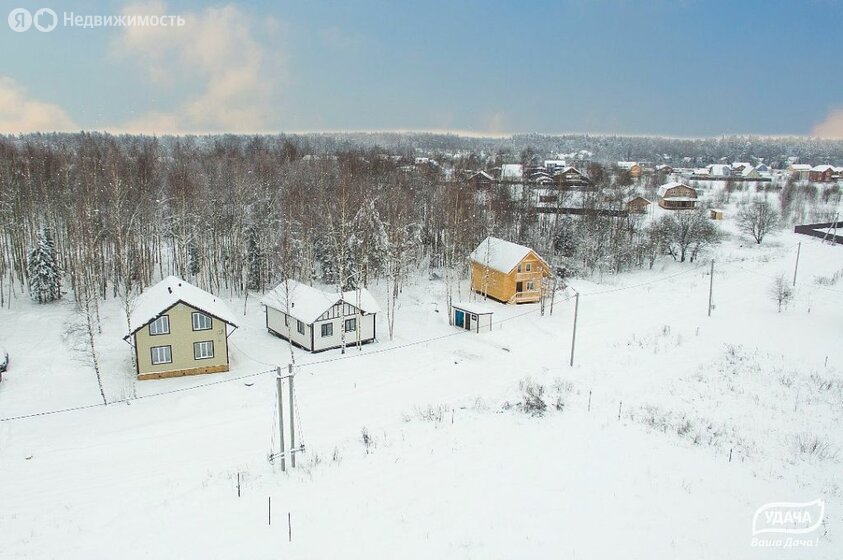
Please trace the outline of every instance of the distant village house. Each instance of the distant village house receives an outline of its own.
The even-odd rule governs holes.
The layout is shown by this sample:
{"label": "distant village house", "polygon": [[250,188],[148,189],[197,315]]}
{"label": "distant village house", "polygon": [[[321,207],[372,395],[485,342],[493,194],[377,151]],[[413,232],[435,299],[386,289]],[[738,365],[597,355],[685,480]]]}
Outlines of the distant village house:
{"label": "distant village house", "polygon": [[658,190],[658,202],[660,207],[671,210],[688,209],[696,208],[698,201],[697,190],[682,183],[672,182],[661,186]]}

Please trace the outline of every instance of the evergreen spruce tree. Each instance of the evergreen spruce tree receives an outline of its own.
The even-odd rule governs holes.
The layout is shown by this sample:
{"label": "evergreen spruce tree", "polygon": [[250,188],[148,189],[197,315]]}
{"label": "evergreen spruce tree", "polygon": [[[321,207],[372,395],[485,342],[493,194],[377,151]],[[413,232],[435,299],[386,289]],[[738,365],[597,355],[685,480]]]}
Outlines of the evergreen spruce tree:
{"label": "evergreen spruce tree", "polygon": [[29,252],[27,268],[27,275],[31,297],[40,304],[52,302],[61,298],[61,276],[62,272],[56,258],[55,244],[49,229],[45,227],[38,235],[35,247]]}
{"label": "evergreen spruce tree", "polygon": [[247,277],[247,289],[257,291],[262,291],[264,286],[264,257],[258,240],[258,236],[255,228],[249,228],[247,235],[247,264],[248,268]]}

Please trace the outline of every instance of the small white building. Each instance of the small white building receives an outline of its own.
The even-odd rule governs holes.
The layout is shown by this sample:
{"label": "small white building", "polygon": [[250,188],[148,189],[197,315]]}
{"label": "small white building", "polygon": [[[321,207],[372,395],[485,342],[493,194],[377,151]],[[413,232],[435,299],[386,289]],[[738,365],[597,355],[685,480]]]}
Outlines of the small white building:
{"label": "small white building", "polygon": [[489,332],[492,330],[492,325],[493,311],[489,308],[479,304],[471,302],[465,303],[453,303],[451,307],[451,323],[458,328],[478,333]]}
{"label": "small white building", "polygon": [[266,325],[269,332],[311,352],[317,352],[342,347],[344,338],[346,347],[376,341],[376,316],[380,309],[372,294],[364,288],[338,293],[325,292],[290,279],[267,293],[260,303],[265,307]]}

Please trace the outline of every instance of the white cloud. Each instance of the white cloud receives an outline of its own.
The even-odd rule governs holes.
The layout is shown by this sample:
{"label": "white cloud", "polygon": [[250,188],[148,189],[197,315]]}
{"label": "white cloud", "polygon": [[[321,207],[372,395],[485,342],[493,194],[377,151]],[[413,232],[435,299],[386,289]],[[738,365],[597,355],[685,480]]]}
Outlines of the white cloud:
{"label": "white cloud", "polygon": [[824,121],[814,126],[812,130],[812,135],[828,138],[843,138],[843,108],[839,108],[829,112],[829,113]]}
{"label": "white cloud", "polygon": [[[126,132],[165,133],[213,132],[258,132],[271,130],[278,121],[275,111],[281,72],[276,68],[277,54],[271,52],[254,37],[260,25],[270,26],[275,22],[255,22],[234,5],[226,5],[183,14],[186,24],[182,27],[125,27],[115,43],[115,54],[133,62],[148,81],[146,86],[152,99],[182,98],[170,109],[157,108],[112,129]],[[122,12],[127,15],[170,14],[165,3],[159,0],[129,4]]]}
{"label": "white cloud", "polygon": [[78,130],[79,128],[60,106],[34,99],[13,79],[6,77],[0,77],[0,133],[9,134],[32,132],[45,132]]}

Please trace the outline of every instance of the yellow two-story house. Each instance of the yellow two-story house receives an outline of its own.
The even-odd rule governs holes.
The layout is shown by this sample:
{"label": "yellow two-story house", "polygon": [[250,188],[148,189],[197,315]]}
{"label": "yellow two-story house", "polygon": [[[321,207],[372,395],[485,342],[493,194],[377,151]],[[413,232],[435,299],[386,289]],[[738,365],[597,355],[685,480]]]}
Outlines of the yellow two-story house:
{"label": "yellow two-story house", "polygon": [[136,300],[130,315],[130,332],[124,338],[134,348],[137,379],[144,380],[229,371],[228,336],[237,328],[233,314],[221,299],[179,278],[170,276],[147,290]]}
{"label": "yellow two-story house", "polygon": [[540,301],[546,289],[545,283],[546,279],[552,277],[552,270],[548,263],[531,248],[489,236],[469,255],[471,266],[471,290],[504,303],[528,303]]}

